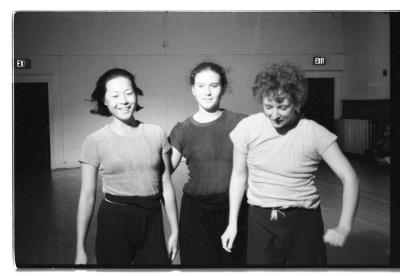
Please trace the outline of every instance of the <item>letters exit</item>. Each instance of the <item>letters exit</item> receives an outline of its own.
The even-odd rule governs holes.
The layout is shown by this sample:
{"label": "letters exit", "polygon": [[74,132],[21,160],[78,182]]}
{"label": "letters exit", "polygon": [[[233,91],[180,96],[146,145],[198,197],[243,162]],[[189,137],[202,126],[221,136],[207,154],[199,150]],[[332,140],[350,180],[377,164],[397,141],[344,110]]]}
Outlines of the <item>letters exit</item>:
{"label": "letters exit", "polygon": [[326,58],[324,57],[313,57],[313,65],[325,65],[326,63]]}
{"label": "letters exit", "polygon": [[31,60],[29,59],[15,59],[15,68],[18,69],[30,69],[31,67]]}

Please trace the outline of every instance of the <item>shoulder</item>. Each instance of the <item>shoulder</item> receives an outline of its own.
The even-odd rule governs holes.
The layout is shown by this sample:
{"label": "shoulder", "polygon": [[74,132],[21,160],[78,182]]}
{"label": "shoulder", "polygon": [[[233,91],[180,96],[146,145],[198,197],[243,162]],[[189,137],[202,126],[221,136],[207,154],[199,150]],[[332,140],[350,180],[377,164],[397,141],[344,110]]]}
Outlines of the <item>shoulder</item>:
{"label": "shoulder", "polygon": [[258,114],[253,114],[248,116],[244,118],[239,122],[237,124],[234,130],[234,132],[244,132],[248,133],[256,127],[260,125],[262,125],[262,121],[264,115],[261,113],[256,113]]}
{"label": "shoulder", "polygon": [[300,121],[300,123],[301,121],[303,125],[306,126],[312,127],[320,125],[321,124],[319,124],[313,120],[305,118],[301,118]]}
{"label": "shoulder", "polygon": [[189,128],[192,124],[190,120],[190,117],[189,117],[184,120],[180,122],[178,122],[173,126],[172,130],[177,131],[183,131],[185,129]]}
{"label": "shoulder", "polygon": [[109,141],[111,140],[111,134],[109,130],[108,125],[105,126],[86,136],[83,142],[82,147],[82,151],[85,152],[90,152],[93,150],[100,148]]}
{"label": "shoulder", "polygon": [[155,134],[165,133],[161,126],[154,124],[145,123],[141,123],[143,129],[146,133]]}
{"label": "shoulder", "polygon": [[329,132],[329,130],[325,128],[325,127],[313,120],[305,118],[301,118],[300,122],[300,127],[304,128],[305,130],[314,132],[315,131],[325,131]]}
{"label": "shoulder", "polygon": [[248,115],[242,113],[234,112],[233,112],[229,110],[225,110],[226,116],[228,118],[239,121],[242,120],[242,119],[247,117]]}
{"label": "shoulder", "polygon": [[306,138],[304,142],[307,147],[310,151],[308,151],[312,153],[319,158],[322,155],[329,145],[331,145],[337,138],[336,134],[333,133],[322,125],[312,120],[306,119],[301,119],[303,127],[303,132]]}
{"label": "shoulder", "polygon": [[297,126],[296,125],[296,129],[305,135],[310,135],[314,136],[314,133],[316,129],[320,125],[314,121],[310,119],[305,118],[301,118]]}
{"label": "shoulder", "polygon": [[106,125],[101,128],[93,132],[88,135],[87,134],[86,140],[93,141],[93,140],[98,141],[96,140],[101,140],[102,137],[109,136],[110,134],[109,128],[108,125]]}
{"label": "shoulder", "polygon": [[261,121],[265,120],[265,115],[262,113],[257,113],[255,114],[249,115],[242,119],[240,123],[243,124],[247,125],[248,124],[253,124],[258,122]]}
{"label": "shoulder", "polygon": [[300,127],[305,136],[310,140],[317,141],[317,143],[321,143],[325,141],[330,141],[337,138],[336,134],[335,134],[322,125],[312,120],[303,118],[302,117]]}

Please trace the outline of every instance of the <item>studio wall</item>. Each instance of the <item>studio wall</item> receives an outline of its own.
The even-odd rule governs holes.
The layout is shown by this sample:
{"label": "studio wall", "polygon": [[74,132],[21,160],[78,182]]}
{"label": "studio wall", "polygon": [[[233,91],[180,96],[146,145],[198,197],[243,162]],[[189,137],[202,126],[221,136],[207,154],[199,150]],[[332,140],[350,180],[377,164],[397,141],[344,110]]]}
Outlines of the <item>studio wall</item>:
{"label": "studio wall", "polygon": [[[382,13],[343,13],[339,12],[301,13],[295,12],[277,13],[255,12],[210,12],[204,13],[180,12],[17,12],[14,17],[14,57],[31,58],[31,70],[14,70],[14,82],[34,82],[40,79],[49,81],[51,163],[52,169],[78,166],[78,158],[82,142],[87,135],[110,121],[111,119],[90,114],[91,104],[88,100],[98,77],[109,68],[121,67],[135,73],[138,85],[146,94],[138,100],[145,108],[136,114],[139,120],[160,125],[168,133],[176,122],[183,120],[197,109],[191,94],[189,82],[189,71],[199,62],[209,60],[218,62],[228,70],[229,89],[222,102],[224,108],[248,114],[259,112],[260,107],[251,97],[251,84],[257,72],[268,62],[287,60],[294,62],[309,72],[332,72],[336,75],[342,75],[338,99],[351,98],[361,99],[388,98],[388,79],[379,75],[383,68],[389,69],[388,16]],[[312,61],[313,56],[325,56],[328,62],[325,66],[313,66]]]}

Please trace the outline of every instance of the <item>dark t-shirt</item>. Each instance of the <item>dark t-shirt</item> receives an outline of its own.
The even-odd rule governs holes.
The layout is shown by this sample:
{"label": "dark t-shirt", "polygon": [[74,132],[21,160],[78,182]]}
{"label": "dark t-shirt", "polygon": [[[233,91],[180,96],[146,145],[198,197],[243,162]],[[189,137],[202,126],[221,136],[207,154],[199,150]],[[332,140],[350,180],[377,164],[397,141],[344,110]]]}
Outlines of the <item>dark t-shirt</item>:
{"label": "dark t-shirt", "polygon": [[186,193],[193,195],[207,195],[228,193],[232,166],[233,146],[228,134],[234,129],[238,122],[247,115],[224,110],[219,118],[211,122],[205,123],[200,123],[194,120],[192,115],[184,121],[176,124],[172,130],[169,137],[172,146],[176,148],[186,158],[186,162],[189,170],[189,179],[182,190]]}

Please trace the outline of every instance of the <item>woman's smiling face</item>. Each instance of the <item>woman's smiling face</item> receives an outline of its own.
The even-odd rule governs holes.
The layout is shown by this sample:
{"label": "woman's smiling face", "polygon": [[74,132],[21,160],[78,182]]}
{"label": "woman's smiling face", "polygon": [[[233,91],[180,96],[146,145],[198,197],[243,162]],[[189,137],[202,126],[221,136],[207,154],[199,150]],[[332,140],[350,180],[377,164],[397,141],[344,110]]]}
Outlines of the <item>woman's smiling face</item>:
{"label": "woman's smiling face", "polygon": [[192,92],[199,106],[203,109],[208,111],[212,111],[219,108],[220,102],[222,95],[222,86],[220,82],[220,75],[212,70],[207,69],[200,72],[196,74],[194,83],[192,86]]}
{"label": "woman's smiling face", "polygon": [[129,79],[125,77],[120,76],[109,80],[106,84],[106,91],[104,99],[104,103],[108,108],[112,116],[124,122],[129,121],[132,117],[136,107],[137,101],[137,97],[132,87],[132,85]]}

